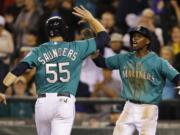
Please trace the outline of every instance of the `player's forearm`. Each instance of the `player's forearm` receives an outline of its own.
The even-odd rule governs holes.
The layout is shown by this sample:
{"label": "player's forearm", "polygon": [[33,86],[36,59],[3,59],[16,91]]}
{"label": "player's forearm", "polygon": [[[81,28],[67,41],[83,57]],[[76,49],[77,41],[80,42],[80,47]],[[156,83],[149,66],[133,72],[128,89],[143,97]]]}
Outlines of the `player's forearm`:
{"label": "player's forearm", "polygon": [[88,20],[88,22],[96,34],[97,33],[102,32],[102,31],[106,31],[106,30],[102,24],[96,19],[94,18],[92,18]]}

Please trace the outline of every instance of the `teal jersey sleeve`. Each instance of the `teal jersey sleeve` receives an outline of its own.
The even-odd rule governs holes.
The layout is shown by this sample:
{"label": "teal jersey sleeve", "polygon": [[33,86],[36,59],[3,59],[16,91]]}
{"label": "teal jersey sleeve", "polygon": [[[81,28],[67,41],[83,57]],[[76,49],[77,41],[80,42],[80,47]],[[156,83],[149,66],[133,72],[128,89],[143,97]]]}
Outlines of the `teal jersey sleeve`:
{"label": "teal jersey sleeve", "polygon": [[105,59],[106,66],[110,69],[112,70],[115,69],[119,69],[119,55],[115,55],[110,57],[109,57]]}
{"label": "teal jersey sleeve", "polygon": [[33,66],[37,66],[38,64],[38,58],[37,51],[35,48],[31,50],[21,61],[22,62],[26,62],[27,63],[32,67]]}
{"label": "teal jersey sleeve", "polygon": [[177,74],[179,74],[177,70],[175,68],[174,69],[170,63],[169,64],[167,60],[162,59],[161,64],[161,66],[162,74],[171,81],[172,81]]}
{"label": "teal jersey sleeve", "polygon": [[90,38],[90,39],[78,41],[76,41],[76,47],[80,48],[79,49],[79,51],[81,55],[80,54],[81,58],[82,59],[83,59],[87,57],[89,55],[95,52],[96,50],[96,43],[94,38]]}

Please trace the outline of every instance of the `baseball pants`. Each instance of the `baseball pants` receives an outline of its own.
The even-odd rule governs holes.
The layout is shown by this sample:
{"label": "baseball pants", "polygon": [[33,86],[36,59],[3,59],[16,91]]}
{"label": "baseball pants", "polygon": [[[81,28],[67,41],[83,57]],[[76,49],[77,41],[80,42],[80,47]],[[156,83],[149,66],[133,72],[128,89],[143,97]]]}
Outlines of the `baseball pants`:
{"label": "baseball pants", "polygon": [[127,101],[121,114],[116,123],[116,125],[113,132],[113,135],[133,135],[133,134],[136,128],[139,133],[139,135],[155,135],[156,131],[158,115],[158,106],[154,105],[146,104],[136,104],[129,101]]}
{"label": "baseball pants", "polygon": [[72,94],[70,97],[61,96],[57,96],[57,93],[46,93],[46,97],[42,97],[37,99],[35,106],[35,119],[37,131],[38,135],[70,135],[72,128],[75,115],[75,98]]}

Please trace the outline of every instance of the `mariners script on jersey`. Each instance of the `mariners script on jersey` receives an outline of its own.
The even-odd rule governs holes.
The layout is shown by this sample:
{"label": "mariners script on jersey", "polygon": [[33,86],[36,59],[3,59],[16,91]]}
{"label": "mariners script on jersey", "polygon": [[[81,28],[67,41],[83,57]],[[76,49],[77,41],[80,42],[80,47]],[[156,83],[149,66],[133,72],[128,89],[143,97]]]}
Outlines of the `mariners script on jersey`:
{"label": "mariners script on jersey", "polygon": [[131,53],[123,54],[118,54],[114,56],[110,57],[106,59],[106,65],[111,69],[119,69],[120,74],[122,78],[123,84],[123,90],[121,94],[122,97],[128,100],[129,99],[140,101],[147,103],[158,104],[161,99],[162,91],[165,83],[165,79],[166,77],[170,80],[172,80],[178,73],[167,61],[157,56],[155,53],[151,52],[145,56],[141,58],[139,58],[135,56],[135,52],[129,52]]}
{"label": "mariners script on jersey", "polygon": [[23,62],[27,62],[30,66],[35,66],[37,71],[35,79],[35,81],[37,89],[37,93],[54,92],[68,92],[74,95],[75,95],[79,80],[81,66],[83,59],[87,57],[90,54],[96,51],[96,44],[94,38],[91,39],[71,42],[48,42],[43,44],[38,47],[33,49],[22,61]]}

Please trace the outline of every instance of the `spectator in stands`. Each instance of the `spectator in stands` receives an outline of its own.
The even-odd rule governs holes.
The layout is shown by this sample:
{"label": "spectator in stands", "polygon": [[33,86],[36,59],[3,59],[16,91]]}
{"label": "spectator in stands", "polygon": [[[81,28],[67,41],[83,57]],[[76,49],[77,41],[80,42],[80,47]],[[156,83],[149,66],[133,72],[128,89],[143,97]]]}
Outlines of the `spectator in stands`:
{"label": "spectator in stands", "polygon": [[161,0],[160,4],[157,4],[159,12],[160,19],[162,30],[163,28],[163,35],[165,43],[166,45],[169,40],[169,31],[171,27],[175,25],[180,24],[180,1],[178,0]]}
{"label": "spectator in stands", "polygon": [[139,19],[140,17],[137,15],[133,13],[130,13],[126,15],[125,21],[128,27],[128,29],[131,28],[136,27],[138,25]]}
{"label": "spectator in stands", "polygon": [[[170,99],[174,99],[175,97],[175,92],[176,92],[174,88],[175,88],[175,86],[172,82],[167,79],[166,82],[166,83],[163,90],[162,98],[163,100]],[[173,65],[174,59],[174,54],[172,48],[168,46],[163,46],[165,47],[162,47],[160,54],[161,57],[165,59],[171,64]]]}
{"label": "spectator in stands", "polygon": [[22,10],[18,16],[14,25],[15,34],[16,40],[16,49],[18,49],[18,50],[23,46],[25,41],[27,40],[26,38],[26,34],[30,32],[31,31],[37,31],[38,26],[39,18],[41,14],[41,12],[36,1],[37,0],[25,0],[25,6],[23,10]]}
{"label": "spectator in stands", "polygon": [[119,23],[117,23],[119,28],[124,32],[121,33],[125,34],[126,33],[128,29],[126,28],[128,28],[126,23],[125,20],[127,14],[132,13],[139,14],[143,11],[142,10],[148,7],[148,0],[120,0],[117,12],[117,20],[118,18],[117,22]]}
{"label": "spectator in stands", "polygon": [[102,82],[98,83],[98,81],[95,85],[95,88],[92,94],[92,97],[104,97],[115,98],[119,97],[119,92],[120,94],[121,88],[119,82],[113,79],[112,78],[112,71],[107,69],[103,69],[103,74],[104,80]]}
{"label": "spectator in stands", "polygon": [[[5,20],[3,16],[0,16],[0,81],[1,83],[4,76],[5,78],[5,76],[9,70],[10,58],[10,57],[14,50],[14,46],[12,37],[10,33],[4,28],[5,24]],[[0,84],[0,88],[2,88],[2,84]]]}
{"label": "spectator in stands", "polygon": [[39,30],[38,29],[39,33],[40,43],[42,43],[48,41],[48,38],[46,32],[44,28],[45,27],[44,25],[46,21],[49,17],[57,15],[58,16],[60,16],[60,14],[58,10],[59,6],[59,4],[58,0],[45,0],[43,6],[43,11],[44,11],[39,20],[39,22],[38,26]]}
{"label": "spectator in stands", "polygon": [[33,31],[30,31],[25,34],[24,35],[23,46],[21,46],[19,50],[19,54],[17,55],[16,59],[13,60],[14,64],[18,63],[22,58],[26,56],[28,52],[32,50],[32,49],[38,45],[38,37],[37,32]]}
{"label": "spectator in stands", "polygon": [[101,16],[101,22],[109,34],[111,34],[115,32],[120,32],[120,30],[115,26],[116,22],[114,14],[111,14],[113,13],[106,11],[108,12],[104,12]]}
{"label": "spectator in stands", "polygon": [[3,57],[7,57],[8,55],[13,53],[14,49],[14,46],[12,37],[10,33],[4,28],[5,24],[5,20],[3,16],[0,16],[0,58],[2,59]]}
{"label": "spectator in stands", "polygon": [[[124,46],[123,41],[122,37],[123,38],[122,34],[118,33],[112,33],[111,36],[110,49],[109,47],[105,47],[104,56],[107,57],[113,56],[113,55],[121,53],[122,55],[122,53],[126,53],[127,51],[126,52],[127,48]],[[112,73],[112,78],[117,81],[119,81],[119,85],[122,86],[121,76],[120,78],[119,73],[119,71],[117,70],[113,70]]]}
{"label": "spectator in stands", "polygon": [[[12,112],[10,112],[10,115],[15,118],[32,118],[33,108],[33,103],[29,102],[11,102],[10,104],[9,102],[10,110],[12,110]],[[15,97],[21,97],[28,96],[26,92],[27,88],[27,83],[26,79],[22,76],[20,76],[15,82],[13,86],[14,94]]]}
{"label": "spectator in stands", "polygon": [[[166,78],[165,87],[164,85],[162,96],[162,100],[171,100],[175,99],[178,94],[176,93],[179,92],[175,89],[175,85],[172,82],[167,79]],[[175,112],[175,106],[171,105],[171,104],[167,106],[166,104],[161,104],[160,106],[159,104],[160,114],[159,112],[160,119],[172,119],[170,120],[176,119],[178,115],[176,117]],[[174,55],[173,50],[171,46],[166,46],[162,47],[160,54],[161,57],[167,60],[170,64],[175,65],[173,64],[174,62]],[[170,114],[174,114],[175,115],[170,115]]]}
{"label": "spectator in stands", "polygon": [[180,2],[177,1],[179,0],[170,0],[170,2],[171,4],[174,9],[177,19],[177,24],[180,25]]}
{"label": "spectator in stands", "polygon": [[161,13],[164,6],[164,0],[151,0],[151,8],[154,12],[156,14],[160,14]]}
{"label": "spectator in stands", "polygon": [[[91,96],[94,97],[99,97],[114,98],[118,98],[121,90],[121,85],[120,81],[114,80],[112,77],[112,71],[107,69],[104,69],[102,70],[103,74],[104,80],[100,82],[97,82],[94,87],[94,89]],[[97,112],[104,113],[105,113],[110,111],[111,105],[96,105],[95,107]]]}
{"label": "spectator in stands", "polygon": [[21,76],[15,81],[15,82],[13,86],[14,96],[20,97],[27,96],[26,89],[27,91],[27,81],[25,77]]}
{"label": "spectator in stands", "polygon": [[80,78],[81,81],[87,84],[88,84],[90,91],[93,92],[94,88],[94,84],[97,82],[99,82],[103,80],[103,78],[102,74],[101,69],[96,66],[95,65],[89,56],[88,58],[87,58],[83,61],[81,73]]}
{"label": "spectator in stands", "polygon": [[158,54],[160,53],[160,47],[164,45],[163,37],[162,34],[162,30],[161,28],[157,28],[154,23],[155,16],[153,11],[150,9],[148,8],[143,10],[141,15],[139,21],[138,25],[141,26],[143,26],[149,29],[152,33],[152,38],[151,45],[150,49]]}
{"label": "spectator in stands", "polygon": [[[14,64],[19,63],[21,59],[25,57],[29,51],[30,52],[34,47],[36,47],[38,43],[38,36],[36,31],[30,31],[25,34],[24,35],[23,46],[21,46],[20,50],[19,48],[19,53],[17,58],[14,60]],[[24,73],[24,77],[25,76],[27,80],[27,84],[30,89],[28,89],[28,93],[33,96],[35,96],[35,88],[34,81],[35,77],[34,77],[36,69],[35,71],[35,68],[31,69],[33,70],[28,70]]]}
{"label": "spectator in stands", "polygon": [[94,118],[93,116],[89,118],[89,120],[88,127],[93,128],[99,128],[100,127],[100,123],[99,119],[95,116]]}
{"label": "spectator in stands", "polygon": [[159,42],[160,42],[161,47],[162,46],[164,45],[163,36],[162,34],[163,32],[161,28],[155,26],[155,13],[149,8],[147,8],[143,10],[141,16],[140,15],[139,25],[145,26],[149,28],[152,32],[154,32],[157,37]]}
{"label": "spectator in stands", "polygon": [[[100,68],[97,67],[94,63],[90,57],[87,58],[83,61],[82,68],[80,76],[80,81],[82,81],[82,82],[87,84],[89,87],[90,92],[93,92],[94,89],[94,85],[98,82],[102,81],[103,80],[103,76]],[[83,29],[81,32],[81,37],[84,39],[86,39],[94,37],[93,33],[92,33],[91,29]]]}
{"label": "spectator in stands", "polygon": [[119,33],[112,33],[111,36],[111,41],[109,45],[110,45],[110,48],[106,47],[105,50],[104,56],[107,57],[112,56],[116,54],[122,53],[126,53],[129,49],[130,48],[125,47],[123,43],[123,35]]}
{"label": "spectator in stands", "polygon": [[173,51],[175,55],[179,53],[180,53],[180,26],[179,26],[175,25],[177,26],[172,27],[171,32],[171,41],[170,44],[169,42],[170,46],[172,46]]}
{"label": "spectator in stands", "polygon": [[172,27],[170,35],[171,35],[171,40],[169,44],[172,48],[175,55],[174,62],[174,64],[173,64],[175,68],[179,71],[180,71],[180,26],[175,26],[173,27]]}
{"label": "spectator in stands", "polygon": [[73,3],[72,0],[61,0],[61,6],[66,9],[70,9],[70,11],[73,7]]}
{"label": "spectator in stands", "polygon": [[38,42],[38,33],[35,31],[28,31],[24,36],[24,40],[22,41],[23,45],[20,49],[22,49],[22,47],[26,48],[24,47],[28,48],[32,49],[32,48],[37,46]]}
{"label": "spectator in stands", "polygon": [[110,47],[114,53],[118,54],[119,53],[123,53],[123,45],[122,38],[122,34],[117,33],[113,33],[112,32],[111,37]]}
{"label": "spectator in stands", "polygon": [[[127,26],[127,28],[128,30],[134,27],[138,26],[139,20],[140,17],[137,15],[133,13],[128,13],[130,14],[127,14],[125,18],[125,22]],[[129,47],[130,47],[130,37],[128,33],[125,33],[123,36],[123,42],[124,46]]]}
{"label": "spectator in stands", "polygon": [[6,28],[12,33],[14,32],[13,29],[13,25],[15,22],[17,18],[17,17],[23,8],[24,6],[24,1],[26,0],[15,0],[14,3],[14,4],[7,8],[7,10],[5,12]]}

